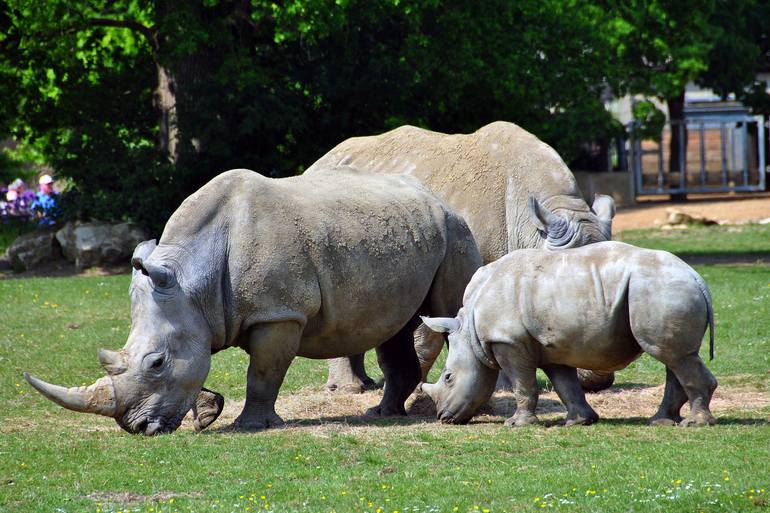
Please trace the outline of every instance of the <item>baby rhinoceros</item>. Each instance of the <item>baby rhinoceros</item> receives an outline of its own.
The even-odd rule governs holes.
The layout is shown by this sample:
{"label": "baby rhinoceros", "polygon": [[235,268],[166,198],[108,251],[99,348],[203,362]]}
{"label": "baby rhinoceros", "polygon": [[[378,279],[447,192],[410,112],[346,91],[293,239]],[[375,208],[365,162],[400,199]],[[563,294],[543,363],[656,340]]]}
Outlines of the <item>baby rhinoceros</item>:
{"label": "baby rhinoceros", "polygon": [[[513,384],[517,410],[505,425],[520,426],[538,422],[535,413],[538,396],[536,369],[543,368],[567,410],[567,425],[595,423],[599,417],[587,402],[576,375],[576,367],[608,372],[624,368],[644,351],[667,366],[664,398],[651,424],[711,425],[716,422],[708,407],[717,382],[698,354],[707,325],[710,329],[710,354],[712,358],[714,336],[712,302],[706,283],[692,268],[670,253],[643,249],[616,242],[601,242],[578,248],[558,251],[532,249],[518,250],[478,270],[465,290],[463,307],[456,318],[423,318],[432,330],[449,334],[449,350],[446,367],[437,383],[423,385],[423,390],[435,401],[439,420],[448,423],[466,423],[491,396],[500,369],[507,374]],[[683,420],[679,412],[689,399],[690,415]]]}

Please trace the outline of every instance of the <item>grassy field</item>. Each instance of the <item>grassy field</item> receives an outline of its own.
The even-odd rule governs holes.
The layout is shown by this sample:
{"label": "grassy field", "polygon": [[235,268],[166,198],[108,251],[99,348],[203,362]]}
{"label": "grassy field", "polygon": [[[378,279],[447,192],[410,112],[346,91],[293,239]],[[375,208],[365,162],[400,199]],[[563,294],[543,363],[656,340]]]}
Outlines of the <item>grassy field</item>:
{"label": "grassy field", "polygon": [[[0,512],[34,511],[73,512],[276,511],[404,513],[408,512],[613,511],[770,511],[770,265],[697,265],[714,295],[717,326],[716,359],[708,364],[720,381],[720,390],[733,398],[728,407],[715,411],[720,424],[709,429],[652,428],[644,420],[654,412],[624,405],[635,413],[628,418],[614,416],[588,428],[533,427],[511,430],[502,426],[503,417],[486,415],[468,426],[443,426],[426,417],[364,422],[356,413],[320,417],[298,413],[287,428],[258,433],[236,433],[223,430],[219,421],[201,435],[184,428],[171,435],[149,438],[126,434],[110,419],[65,411],[39,396],[21,378],[25,370],[57,383],[77,385],[91,382],[101,374],[96,358],[97,347],[120,348],[129,330],[128,276],[13,279],[0,280],[3,329],[0,341]],[[748,227],[739,232],[691,230],[661,237],[658,231],[624,232],[626,242],[672,250],[681,254],[769,253],[770,227]],[[215,356],[207,386],[224,394],[229,403],[244,399],[246,354],[233,348]],[[289,372],[278,403],[313,401],[325,381],[325,362],[297,359]],[[645,356],[618,375],[618,390],[635,393],[663,383],[663,368]],[[588,401],[612,400],[616,391],[590,397]],[[378,374],[372,360],[368,362],[372,374]]]}

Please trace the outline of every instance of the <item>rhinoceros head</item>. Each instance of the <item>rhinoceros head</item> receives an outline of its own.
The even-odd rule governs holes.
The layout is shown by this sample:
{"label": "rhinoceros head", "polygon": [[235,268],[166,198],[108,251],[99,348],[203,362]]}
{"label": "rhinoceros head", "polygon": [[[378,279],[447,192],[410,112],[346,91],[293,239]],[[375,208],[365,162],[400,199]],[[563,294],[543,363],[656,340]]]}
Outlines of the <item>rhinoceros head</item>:
{"label": "rhinoceros head", "polygon": [[28,382],[46,397],[68,409],[113,417],[122,428],[130,432],[151,435],[175,430],[194,403],[209,371],[211,356],[211,330],[194,298],[180,285],[174,261],[152,253],[156,248],[155,241],[146,241],[137,247],[132,260],[134,270],[130,291],[132,307],[132,324],[126,345],[119,351],[99,350],[98,359],[108,374],[87,387],[68,388],[50,384],[25,374]]}
{"label": "rhinoceros head", "polygon": [[582,246],[611,239],[612,220],[615,213],[614,201],[611,196],[596,194],[590,210],[567,209],[562,213],[553,212],[538,202],[533,195],[529,195],[528,206],[531,220],[544,240],[544,246],[550,249],[564,249]]}
{"label": "rhinoceros head", "polygon": [[434,384],[424,383],[421,389],[433,400],[436,405],[438,419],[443,423],[462,424],[467,423],[481,406],[488,400],[494,390],[498,374],[497,370],[483,364],[478,358],[471,345],[476,332],[461,320],[461,314],[456,318],[431,318],[423,317],[423,322],[433,331],[449,334],[449,349],[445,367],[438,381]]}

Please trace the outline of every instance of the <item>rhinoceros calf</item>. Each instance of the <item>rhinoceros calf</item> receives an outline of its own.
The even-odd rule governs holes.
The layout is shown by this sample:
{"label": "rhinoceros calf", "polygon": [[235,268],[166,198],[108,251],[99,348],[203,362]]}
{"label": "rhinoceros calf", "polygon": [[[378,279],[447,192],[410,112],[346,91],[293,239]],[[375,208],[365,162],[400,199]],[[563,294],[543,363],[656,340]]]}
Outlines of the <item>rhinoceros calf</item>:
{"label": "rhinoceros calf", "polygon": [[[520,250],[478,270],[464,293],[464,305],[456,318],[422,319],[434,331],[449,333],[449,352],[445,369],[437,383],[423,385],[423,389],[436,403],[439,420],[450,423],[466,423],[491,394],[500,368],[513,382],[517,409],[506,425],[520,426],[536,422],[535,410],[538,397],[536,369],[543,368],[567,409],[567,424],[592,424],[599,417],[587,403],[576,376],[576,367],[612,372],[624,368],[644,351],[667,366],[664,398],[651,423],[693,425],[715,423],[708,404],[718,383],[697,354],[706,328],[710,327],[710,353],[713,357],[713,317],[711,299],[706,283],[692,268],[670,253],[642,249],[618,242],[603,242],[576,249],[560,251]],[[682,421],[680,409],[688,399],[692,412]]]}
{"label": "rhinoceros calf", "polygon": [[[380,135],[350,138],[337,145],[308,169],[305,174],[325,173],[341,164],[384,174],[406,174],[414,177],[435,193],[466,220],[478,244],[485,263],[489,263],[516,249],[547,247],[553,249],[564,249],[610,239],[614,204],[611,197],[598,194],[590,207],[583,199],[574,176],[555,150],[532,134],[512,123],[500,121],[484,126],[472,134],[445,134],[405,125]],[[346,360],[331,361],[327,388],[357,391],[373,384],[364,371],[363,354]],[[422,330],[415,334],[424,374],[428,371],[443,345],[442,337],[430,337]],[[590,372],[585,380],[598,390],[611,384],[613,375],[606,375],[597,380]],[[502,381],[504,389],[510,385]]]}
{"label": "rhinoceros calf", "polygon": [[135,269],[131,284],[132,324],[127,343],[121,351],[100,350],[99,359],[108,374],[89,387],[63,388],[26,375],[30,384],[48,398],[67,408],[114,417],[123,429],[148,435],[175,430],[190,407],[196,405],[196,427],[205,427],[222,409],[221,397],[206,391],[198,396],[210,367],[211,353],[236,345],[250,353],[245,404],[235,426],[248,429],[266,428],[282,423],[273,406],[285,374],[295,356],[324,359],[352,354],[375,347],[387,381],[383,399],[369,414],[404,414],[404,402],[421,377],[411,335],[423,312],[449,316],[461,305],[463,289],[482,261],[467,224],[431,193],[409,177],[383,176],[344,169],[316,176],[269,179],[247,170],[226,171],[184,201],[168,222],[158,245],[153,240],[138,245],[132,260]]}

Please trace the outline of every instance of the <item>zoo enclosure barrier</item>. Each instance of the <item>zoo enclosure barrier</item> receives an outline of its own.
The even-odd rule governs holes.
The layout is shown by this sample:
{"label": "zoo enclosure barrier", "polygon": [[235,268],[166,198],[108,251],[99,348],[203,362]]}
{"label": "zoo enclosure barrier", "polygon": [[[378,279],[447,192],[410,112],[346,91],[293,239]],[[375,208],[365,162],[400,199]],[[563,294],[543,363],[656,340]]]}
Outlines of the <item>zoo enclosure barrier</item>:
{"label": "zoo enclosure barrier", "polygon": [[[629,166],[632,171],[636,196],[659,194],[684,195],[688,193],[764,191],[766,186],[766,120],[761,116],[753,116],[743,112],[688,117],[683,121],[678,120],[666,121],[658,140],[643,137],[638,121],[628,124],[629,142]],[[675,139],[673,147],[675,153],[672,160],[671,149],[672,135]]]}

